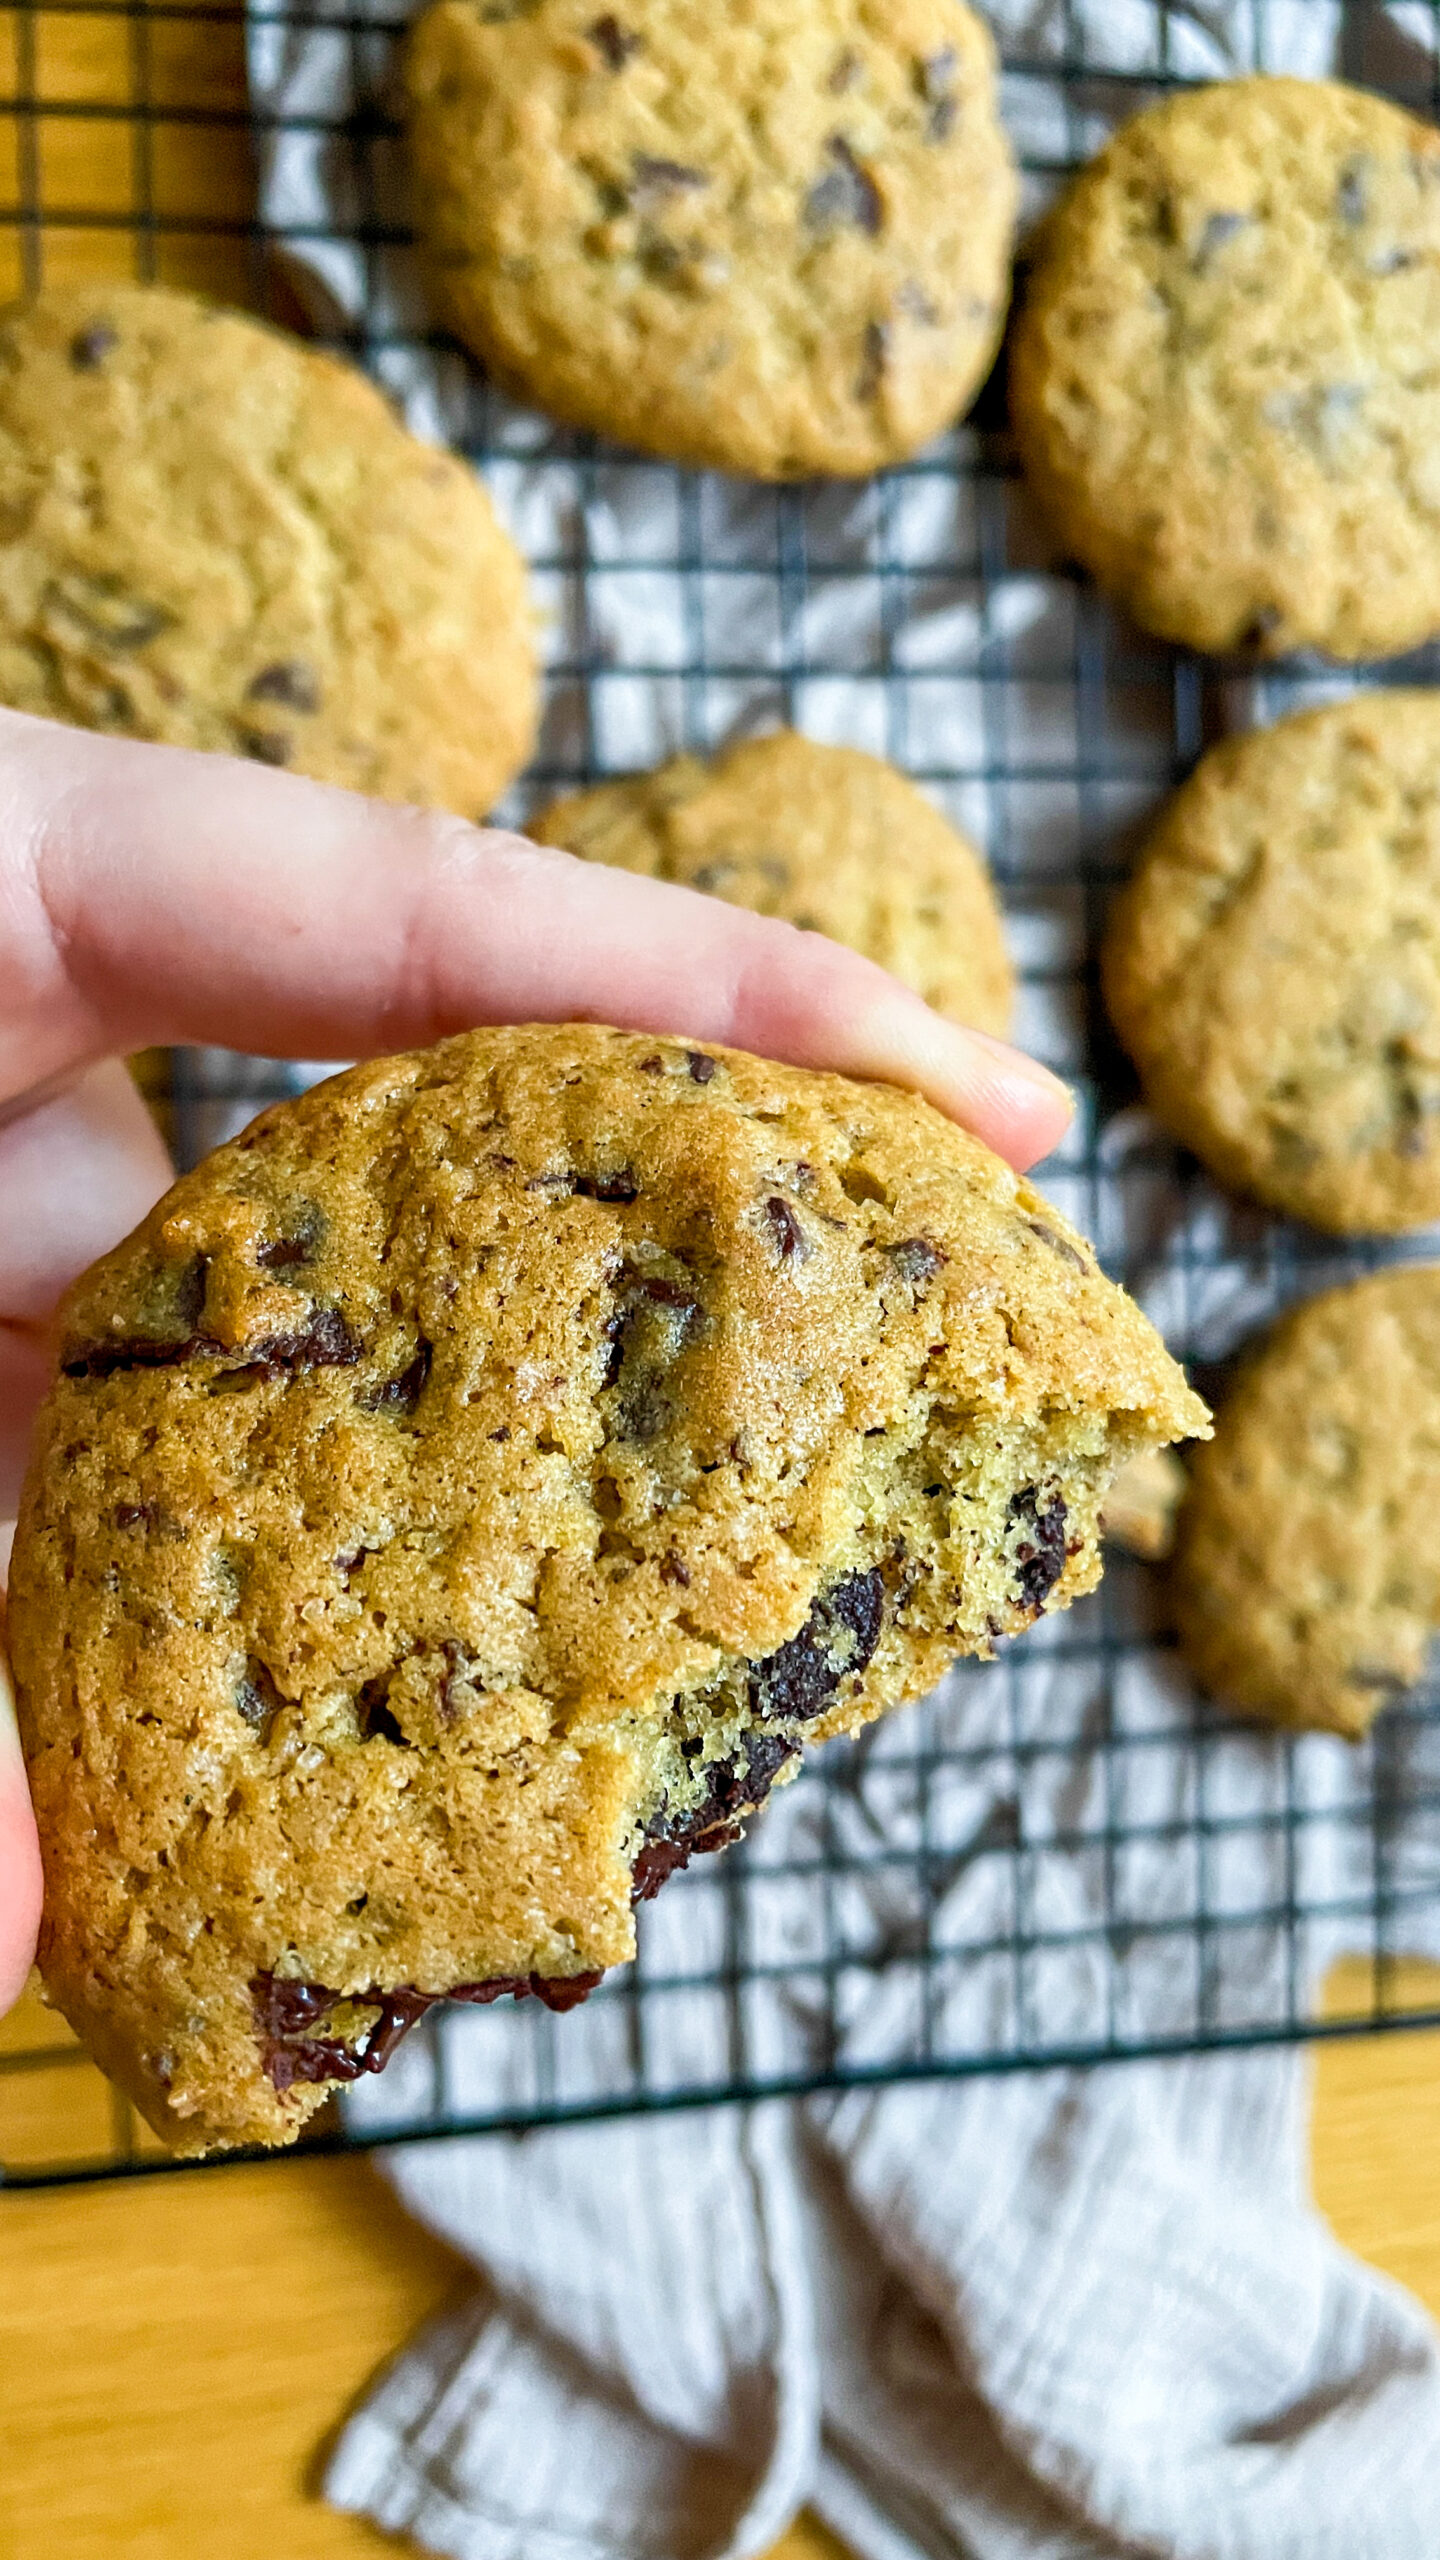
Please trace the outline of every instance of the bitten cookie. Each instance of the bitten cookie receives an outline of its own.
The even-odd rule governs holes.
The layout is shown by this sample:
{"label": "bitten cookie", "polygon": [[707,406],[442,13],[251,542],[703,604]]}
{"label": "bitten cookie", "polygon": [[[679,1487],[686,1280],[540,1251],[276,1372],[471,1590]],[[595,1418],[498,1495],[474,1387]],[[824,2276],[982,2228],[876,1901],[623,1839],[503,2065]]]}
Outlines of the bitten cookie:
{"label": "bitten cookie", "polygon": [[1385,1703],[1419,1678],[1440,1619],[1440,1556],[1427,1528],[1440,1505],[1440,1268],[1391,1270],[1317,1297],[1284,1321],[1262,1347],[1222,1408],[1210,1446],[1196,1454],[1174,1562],[1174,1590],[1183,1650],[1201,1682],[1237,1707],[1290,1724],[1328,1727],[1357,1738]]}
{"label": "bitten cookie", "polygon": [[880,963],[949,1017],[1003,1036],[1009,1029],[1014,984],[1000,917],[982,858],[895,767],[854,749],[821,745],[784,731],[734,747],[710,764],[682,755],[649,773],[609,783],[555,802],[528,827],[535,839],[597,861],[688,887],[825,934]]}
{"label": "bitten cookie", "polygon": [[49,1889],[40,1961],[52,1996],[161,2132],[181,2149],[290,2140],[330,2086],[374,2068],[431,2000],[532,1994],[566,2008],[634,1950],[632,1907],[695,1851],[723,1846],[809,1740],[857,1726],[1098,1579],[1097,1506],[1118,1463],[1207,1422],[1150,1326],[1036,1191],[916,1097],[665,1040],[572,1027],[481,1032],[354,1070],[270,1112],[186,1178],[66,1300],[60,1373],[44,1411],[11,1568],[11,1636]]}
{"label": "bitten cookie", "polygon": [[467,465],[410,437],[361,374],[278,330],[165,289],[107,286],[56,291],[0,320],[0,701],[23,710],[149,740],[240,754],[379,796],[483,816],[529,754],[537,711],[534,648],[523,564]]}
{"label": "bitten cookie", "polygon": [[1440,628],[1440,378],[1431,356],[1440,334],[1440,134],[1388,102],[1334,83],[1255,77],[1173,97],[1133,119],[1080,175],[1043,229],[1011,356],[1012,423],[1024,463],[1064,542],[1142,624],[1206,651],[1319,649],[1346,660],[1401,652]]}
{"label": "bitten cookie", "polygon": [[746,8],[697,10],[690,0],[623,0],[614,12],[587,0],[532,0],[522,9],[437,0],[413,30],[406,65],[416,212],[441,312],[502,382],[558,417],[677,460],[770,478],[870,472],[917,447],[961,414],[990,366],[1005,314],[1017,182],[995,103],[994,51],[987,31],[961,0],[749,0]]}
{"label": "bitten cookie", "polygon": [[1406,691],[1360,696],[1214,748],[1171,802],[1114,913],[1102,964],[1108,1007],[1156,1111],[1221,1179],[1281,1210],[1332,1231],[1402,1231],[1440,1216],[1440,693]]}

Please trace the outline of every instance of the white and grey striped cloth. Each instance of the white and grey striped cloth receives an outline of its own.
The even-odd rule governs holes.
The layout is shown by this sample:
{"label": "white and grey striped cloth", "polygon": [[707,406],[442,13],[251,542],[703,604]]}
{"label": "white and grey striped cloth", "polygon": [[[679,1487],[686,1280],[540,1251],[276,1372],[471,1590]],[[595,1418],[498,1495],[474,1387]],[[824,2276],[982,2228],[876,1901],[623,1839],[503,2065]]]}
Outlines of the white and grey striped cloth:
{"label": "white and grey striped cloth", "polygon": [[[420,2334],[349,2422],[329,2466],[338,2503],[459,2560],[718,2560],[761,2551],[809,2501],[866,2560],[1436,2560],[1440,2554],[1440,2338],[1417,2306],[1327,2236],[1304,2191],[1305,2063],[1296,2056],[1219,2054],[437,2143],[381,2155],[415,2214],[465,2252],[480,2278],[473,2303]],[[1017,956],[1028,971],[1021,1034],[1064,1070],[1079,1063],[1083,903],[1073,869],[1080,836],[1143,816],[1164,786],[1170,740],[1166,676],[1109,693],[1110,753],[1099,772],[1074,683],[1053,681],[1079,648],[1073,589],[1048,575],[1042,542],[994,487],[922,472],[885,488],[817,490],[804,499],[811,561],[827,570],[797,600],[776,563],[770,498],[735,485],[577,459],[523,413],[494,411],[489,480],[501,510],[534,563],[555,659],[588,660],[553,685],[543,762],[560,773],[641,763],[783,717],[934,774],[936,794],[1000,858]],[[1207,2022],[1237,2028],[1300,1995],[1364,1916],[1373,1887],[1367,1768],[1327,1738],[1214,1737],[1199,1763],[1173,1671],[1133,1654],[1101,1717],[1093,1662],[1038,1633],[1001,1671],[963,1670],[824,1807],[804,1778],[766,1812],[746,1925],[759,1913],[775,1963],[749,2017],[753,2051],[795,2069],[812,2031],[817,1889],[777,1880],[828,1825],[901,1853],[863,1878],[856,1869],[843,1919],[860,1959],[828,2024],[842,2060],[878,2063],[914,2045],[916,1973],[865,1959],[916,1942],[904,1896],[921,1830],[944,1891],[922,1916],[928,1942],[948,1949],[932,2034],[948,2050],[1095,2041],[1120,1985],[1128,2034],[1183,2032],[1198,2016],[1187,1913],[1254,1925],[1215,1929]],[[393,93],[390,0],[314,0],[271,18],[256,0],[249,60],[262,131],[264,213],[322,315],[366,314],[371,358],[420,432],[464,440],[474,387],[464,367],[418,342],[398,149],[368,111]],[[1137,73],[1425,72],[1436,16],[1426,0],[994,0],[990,15],[1030,68],[1007,79],[1005,108],[1032,158],[1056,163],[1099,140]],[[1266,1224],[1200,1186],[1173,1195],[1138,1116],[1110,1124],[1098,1173],[1061,1164],[1050,1186],[1141,1290],[1172,1339],[1221,1358],[1292,1283]],[[1433,1728],[1406,1737],[1388,1765],[1396,1801],[1430,1806],[1387,1836],[1388,1877],[1407,1943],[1438,1955],[1439,1774]],[[534,2096],[534,2022],[495,2009],[445,2024],[453,2103],[495,2109]],[[701,1997],[654,2004],[653,2081],[721,2077],[725,2028]],[[576,2094],[612,2066],[624,2002],[596,2000],[551,2040]],[[647,1944],[694,1952],[722,1900],[712,1873],[679,1879],[653,1909]],[[1024,1844],[1036,1940],[1044,1940],[1026,1985],[1003,1952],[1014,1883],[1007,1858],[980,1854],[998,1819]],[[395,2129],[423,2113],[423,2047],[354,2097],[356,2125]],[[1063,1847],[1116,1810],[1137,1837],[1113,1871]],[[1105,1958],[1102,1928],[1118,1893],[1144,1919],[1180,1921]],[[1110,1623],[1144,1627],[1138,1569],[1106,1586]],[[922,1730],[946,1748],[927,1763],[922,1801],[904,1740]],[[1264,1917],[1287,1899],[1324,1914],[1294,1933]],[[1049,66],[1086,54],[1094,74],[1062,92]],[[1196,1880],[1199,1803],[1213,1871]]]}

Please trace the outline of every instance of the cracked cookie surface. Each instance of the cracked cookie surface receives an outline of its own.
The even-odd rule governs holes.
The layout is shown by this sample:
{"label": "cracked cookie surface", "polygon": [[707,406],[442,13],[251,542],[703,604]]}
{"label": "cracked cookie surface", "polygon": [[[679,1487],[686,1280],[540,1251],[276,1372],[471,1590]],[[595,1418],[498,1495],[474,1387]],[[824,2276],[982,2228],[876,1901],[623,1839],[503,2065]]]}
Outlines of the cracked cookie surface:
{"label": "cracked cookie surface", "polygon": [[1403,1231],[1440,1216],[1440,693],[1399,690],[1355,697],[1212,749],[1166,809],[1113,916],[1102,964],[1107,1005],[1154,1109],[1222,1180],[1332,1232]]}
{"label": "cracked cookie surface", "polygon": [[1128,122],[1075,182],[1042,229],[1011,352],[1011,419],[1025,465],[1064,542],[1143,625],[1206,651],[1319,649],[1346,660],[1397,654],[1440,629],[1440,181],[1440,135],[1390,103],[1336,83],[1254,77],[1175,96]]}
{"label": "cracked cookie surface", "polygon": [[406,434],[378,390],[356,371],[275,328],[161,288],[58,289],[0,319],[0,701],[25,711],[142,739],[238,754],[382,797],[483,816],[529,755],[536,713],[534,649],[524,567],[470,467]]}
{"label": "cracked cookie surface", "polygon": [[989,368],[1006,310],[1016,181],[996,106],[993,44],[962,0],[757,0],[721,11],[692,0],[638,0],[601,12],[588,0],[436,0],[411,34],[406,67],[415,194],[431,283],[447,321],[505,384],[559,417],[675,459],[768,478],[867,473],[915,448],[959,417]]}
{"label": "cracked cookie surface", "polygon": [[1360,1736],[1378,1711],[1420,1678],[1440,1618],[1440,1563],[1427,1529],[1440,1501],[1440,1268],[1398,1268],[1324,1294],[1295,1311],[1262,1343],[1220,1409],[1212,1442],[1194,1455],[1192,1489],[1180,1515],[1173,1587],[1183,1650],[1200,1680],[1223,1701],[1278,1721]]}
{"label": "cracked cookie surface", "polygon": [[694,1852],[724,1846],[810,1740],[858,1725],[1090,1587],[1099,1574],[1097,1510],[1115,1466],[1206,1421],[1150,1326],[1038,1193],[916,1097],[672,1041],[575,1027],[482,1032],[353,1070],[276,1109],[178,1183],[140,1229],[72,1290],[12,1562],[10,1631],[49,1886],[41,1960],[53,1996],[163,2134],[183,2148],[291,2138],[330,2084],[375,2066],[432,1998],[531,1995],[565,2007],[634,1952],[633,1908]]}
{"label": "cracked cookie surface", "polygon": [[1002,1036],[1009,1030],[1014,983],[999,913],[983,859],[896,767],[854,749],[817,744],[790,730],[733,746],[708,764],[691,755],[676,757],[654,771],[599,785],[551,804],[526,830],[539,841],[599,861],[691,888],[828,935],[881,964],[951,1018]]}

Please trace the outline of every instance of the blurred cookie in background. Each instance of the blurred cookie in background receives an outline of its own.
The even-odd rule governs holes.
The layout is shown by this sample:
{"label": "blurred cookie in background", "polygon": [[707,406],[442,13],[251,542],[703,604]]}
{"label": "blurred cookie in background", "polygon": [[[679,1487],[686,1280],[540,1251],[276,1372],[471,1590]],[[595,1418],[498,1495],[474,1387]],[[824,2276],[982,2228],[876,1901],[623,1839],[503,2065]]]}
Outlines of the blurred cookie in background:
{"label": "blurred cookie in background", "polygon": [[1163,1561],[1173,1550],[1177,1515],[1188,1481],[1184,1463],[1168,1448],[1135,1456],[1122,1467],[1112,1481],[1101,1508],[1100,1521],[1104,1542],[1149,1563]]}
{"label": "blurred cookie in background", "polygon": [[1074,182],[1042,229],[1009,360],[1012,425],[1028,475],[1066,545],[1144,627],[1202,650],[1278,654],[1308,646],[1349,661],[1408,650],[1440,628],[1440,337],[1440,134],[1391,103],[1336,83],[1259,76],[1174,95],[1128,122]]}
{"label": "blurred cookie in background", "polygon": [[955,0],[751,0],[743,10],[697,10],[690,0],[531,0],[521,9],[439,0],[416,23],[405,64],[415,205],[432,288],[445,320],[505,386],[562,419],[679,461],[772,479],[870,472],[912,451],[962,415],[991,365],[1007,307],[1017,178],[996,105],[994,45],[978,17]]}
{"label": "blurred cookie in background", "polygon": [[1407,689],[1357,696],[1213,748],[1165,810],[1115,911],[1103,957],[1105,999],[1153,1108],[1222,1181],[1284,1212],[1336,1233],[1407,1231],[1440,1216],[1440,693]]}
{"label": "blurred cookie in background", "polygon": [[1216,1418],[1214,1438],[1192,1454],[1192,1489],[1181,1513],[1173,1574],[1182,1650],[1200,1681],[1222,1701],[1285,1724],[1325,1727],[1358,1738],[1381,1708],[1419,1679],[1440,1620],[1440,1552],[1427,1528],[1440,1506],[1440,1268],[1411,1266],[1382,1272],[1316,1298],[1282,1321],[1241,1375]]}
{"label": "blurred cookie in background", "polygon": [[1000,916],[983,858],[894,766],[855,749],[817,744],[790,730],[732,746],[710,763],[684,754],[648,773],[608,782],[552,803],[527,828],[537,841],[584,857],[687,887],[830,936],[881,964],[948,1017],[1002,1036],[1009,1031],[1015,985]]}
{"label": "blurred cookie in background", "polygon": [[159,288],[100,286],[51,292],[0,320],[0,701],[23,710],[139,739],[239,754],[382,797],[484,815],[530,754],[538,694],[525,569],[473,469],[407,434],[378,390],[354,369],[246,316]]}

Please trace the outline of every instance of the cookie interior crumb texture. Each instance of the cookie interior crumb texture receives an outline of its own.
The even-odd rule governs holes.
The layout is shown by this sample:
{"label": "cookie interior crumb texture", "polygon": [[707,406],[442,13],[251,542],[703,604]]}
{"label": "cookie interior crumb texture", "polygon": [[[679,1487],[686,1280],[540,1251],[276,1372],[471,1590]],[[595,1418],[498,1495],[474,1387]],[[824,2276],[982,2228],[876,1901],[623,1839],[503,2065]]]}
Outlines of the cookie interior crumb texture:
{"label": "cookie interior crumb texture", "polygon": [[1174,96],[1128,122],[1077,179],[1043,227],[1011,354],[1012,421],[1024,464],[1063,541],[1147,628],[1204,650],[1276,654],[1308,645],[1347,660],[1399,653],[1440,628],[1440,381],[1432,356],[1440,333],[1440,135],[1394,105],[1340,84],[1260,76]]}
{"label": "cookie interior crumb texture", "polygon": [[1440,1217],[1440,693],[1398,689],[1338,703],[1213,749],[1167,808],[1113,917],[1102,966],[1108,1007],[1156,1112],[1225,1182],[1333,1232],[1404,1231]]}
{"label": "cookie interior crumb texture", "polygon": [[481,1032],[351,1071],[267,1114],[187,1177],[65,1301],[60,1372],[42,1419],[11,1571],[15,1666],[49,1883],[40,1962],[58,2004],[159,2130],[180,2149],[289,2140],[332,2085],[372,2068],[432,1998],[532,1994],[566,2007],[634,1951],[632,1906],[696,1851],[724,1846],[810,1740],[852,1729],[1094,1585],[1099,1503],[1118,1464],[1207,1420],[1148,1323],[1036,1190],[915,1096],[648,1037],[575,1027]]}
{"label": "cookie interior crumb texture", "polygon": [[354,369],[270,326],[165,289],[107,286],[56,290],[0,319],[0,702],[97,730],[245,756],[382,797],[484,816],[529,755],[538,705],[534,639],[524,567],[471,467],[407,434],[378,390]]}
{"label": "cookie interior crumb texture", "polygon": [[876,960],[951,1018],[1002,1036],[1010,1029],[1014,984],[1001,919],[982,858],[896,767],[855,749],[817,744],[789,730],[736,745],[709,764],[685,754],[648,773],[605,784],[554,803],[528,830],[542,843],[694,889],[828,935]]}
{"label": "cookie interior crumb texture", "polygon": [[1427,1530],[1440,1502],[1440,1268],[1398,1268],[1324,1294],[1289,1316],[1262,1345],[1221,1410],[1211,1444],[1194,1455],[1191,1493],[1181,1515],[1174,1569],[1175,1602],[1184,1652],[1198,1677],[1217,1697],[1258,1715],[1359,1737],[1379,1710],[1420,1677],[1440,1618],[1440,1559]]}
{"label": "cookie interior crumb texture", "polygon": [[561,418],[678,460],[780,480],[816,472],[863,475],[910,452],[961,415],[992,362],[1006,308],[1017,180],[996,108],[994,47],[983,24],[960,0],[754,0],[730,10],[686,0],[634,0],[603,14],[588,0],[529,0],[524,9],[435,0],[412,32],[406,66],[415,197],[432,287],[449,324],[501,380]]}

